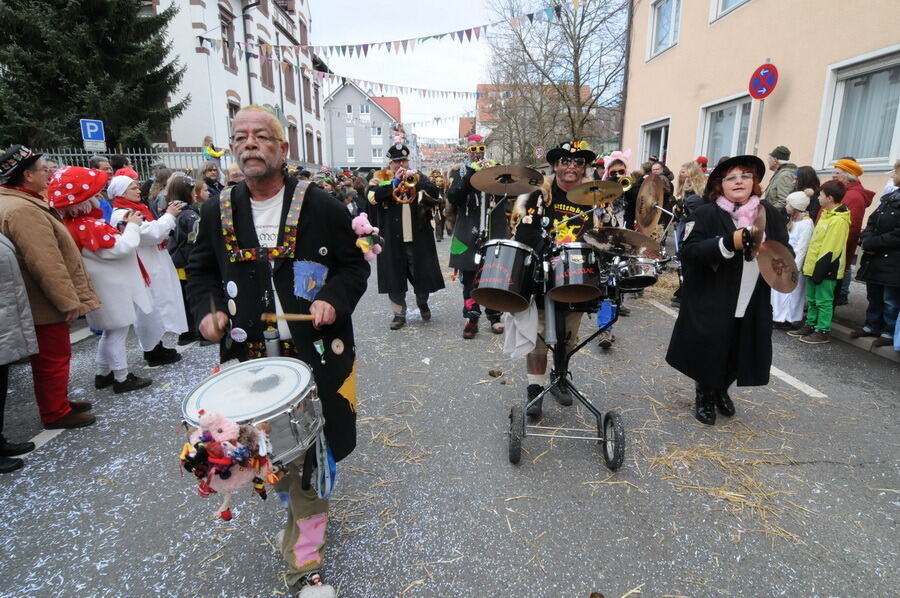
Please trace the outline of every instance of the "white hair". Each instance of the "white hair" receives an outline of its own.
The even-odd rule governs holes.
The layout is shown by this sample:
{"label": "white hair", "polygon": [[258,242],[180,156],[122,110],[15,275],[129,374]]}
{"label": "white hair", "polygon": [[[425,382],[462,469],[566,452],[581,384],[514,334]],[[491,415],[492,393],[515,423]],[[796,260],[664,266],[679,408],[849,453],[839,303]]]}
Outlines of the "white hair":
{"label": "white hair", "polygon": [[73,205],[59,207],[55,209],[63,219],[72,219],[85,214],[88,214],[95,209],[99,208],[99,199],[95,196],[90,199]]}
{"label": "white hair", "polygon": [[842,170],[847,178],[848,182],[856,182],[859,180],[858,177],[852,174]]}

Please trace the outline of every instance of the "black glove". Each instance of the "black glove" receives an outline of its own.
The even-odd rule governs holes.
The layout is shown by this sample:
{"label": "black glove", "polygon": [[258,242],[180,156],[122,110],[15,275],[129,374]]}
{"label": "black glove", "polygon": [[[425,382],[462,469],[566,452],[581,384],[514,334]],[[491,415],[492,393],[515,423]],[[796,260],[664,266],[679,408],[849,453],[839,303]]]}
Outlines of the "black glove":
{"label": "black glove", "polygon": [[727,251],[731,252],[735,252],[734,235],[730,234],[731,235],[726,235],[722,237],[723,246]]}

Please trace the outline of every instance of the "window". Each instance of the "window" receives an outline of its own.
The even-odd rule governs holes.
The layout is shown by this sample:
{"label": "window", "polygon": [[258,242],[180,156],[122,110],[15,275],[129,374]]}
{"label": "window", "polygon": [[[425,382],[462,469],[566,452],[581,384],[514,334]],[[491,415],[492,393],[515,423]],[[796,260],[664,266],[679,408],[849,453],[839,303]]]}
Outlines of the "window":
{"label": "window", "polygon": [[384,156],[382,148],[372,148],[372,158],[375,159],[383,159]]}
{"label": "window", "polygon": [[[260,51],[259,59],[261,74],[261,83],[263,87],[271,91],[274,91],[274,82],[273,61],[275,59],[273,54],[267,55]],[[268,43],[260,39],[260,45],[266,44]]]}
{"label": "window", "polygon": [[312,131],[305,131],[305,140],[306,160],[308,163],[315,164],[315,151],[313,145],[314,140]]}
{"label": "window", "polygon": [[317,135],[316,140],[317,147],[319,160],[318,161],[319,164],[324,164],[325,162],[324,158],[323,153],[322,139],[320,135]]}
{"label": "window", "polygon": [[823,167],[827,168],[831,162],[843,156],[853,156],[865,167],[889,167],[900,150],[900,123],[897,118],[900,105],[900,54],[893,54],[875,61],[871,61],[838,71],[835,75],[831,109],[827,127],[826,147]]}
{"label": "window", "polygon": [[312,112],[311,99],[311,85],[309,77],[304,74],[302,80],[303,89],[302,91],[303,95],[303,99],[304,109],[308,112]]}
{"label": "window", "polygon": [[293,68],[284,70],[283,80],[284,82],[285,95],[288,101],[295,103],[296,101],[295,93],[294,74]]}
{"label": "window", "polygon": [[347,145],[353,145],[355,142],[355,130],[353,126],[346,126],[346,141]]}
{"label": "window", "polygon": [[667,119],[641,126],[642,131],[641,160],[643,162],[648,160],[650,156],[656,156],[660,161],[667,162],[667,148],[669,136],[669,120]]}
{"label": "window", "polygon": [[230,134],[232,127],[233,121],[236,115],[240,109],[240,104],[229,101],[227,105],[228,115],[228,130]]}
{"label": "window", "polygon": [[299,19],[300,43],[304,47],[303,52],[308,55],[310,51],[307,47],[309,43],[308,36],[308,29],[306,23],[301,19]]}
{"label": "window", "polygon": [[352,104],[347,104],[346,107],[346,113],[349,114],[353,114],[353,108]]}
{"label": "window", "polygon": [[382,127],[380,126],[372,126],[371,129],[371,135],[374,139],[376,137],[380,138],[382,135]]}
{"label": "window", "polygon": [[370,112],[370,105],[366,104],[361,104],[360,107],[360,114],[369,114]]}
{"label": "window", "polygon": [[723,16],[740,6],[748,2],[750,0],[713,0],[713,20]]}
{"label": "window", "polygon": [[747,150],[747,145],[751,105],[750,97],[743,97],[733,101],[705,108],[704,113],[703,154],[708,157],[710,164],[714,164],[723,156],[732,156],[745,154]]}
{"label": "window", "polygon": [[289,137],[289,158],[292,160],[298,160],[299,156],[298,141],[299,143],[298,131],[296,125],[291,124],[288,129]]}
{"label": "window", "polygon": [[355,162],[355,149],[353,148],[347,148],[347,162]]}
{"label": "window", "polygon": [[320,107],[320,87],[318,83],[314,84],[314,92],[315,112],[316,118],[321,118]]}
{"label": "window", "polygon": [[220,8],[219,14],[221,31],[224,44],[222,56],[223,64],[228,70],[234,73],[238,72],[234,48],[234,17]]}
{"label": "window", "polygon": [[676,44],[679,37],[680,16],[681,0],[658,0],[652,7],[652,34],[651,57],[656,55]]}

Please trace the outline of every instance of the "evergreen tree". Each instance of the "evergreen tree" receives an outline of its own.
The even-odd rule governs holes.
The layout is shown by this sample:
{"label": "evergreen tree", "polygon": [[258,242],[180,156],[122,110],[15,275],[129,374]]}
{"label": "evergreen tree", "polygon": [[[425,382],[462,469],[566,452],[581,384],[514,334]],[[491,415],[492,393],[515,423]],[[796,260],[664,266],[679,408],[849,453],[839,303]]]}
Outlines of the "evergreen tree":
{"label": "evergreen tree", "polygon": [[108,146],[148,146],[151,142],[164,140],[171,120],[183,112],[191,98],[169,106],[166,100],[177,88],[186,70],[170,57],[171,44],[166,41],[166,28],[178,9],[173,5],[158,13],[140,0],[3,0],[0,4],[0,127],[0,144],[4,147],[17,142],[34,147],[79,146],[81,142],[79,118],[103,119]]}

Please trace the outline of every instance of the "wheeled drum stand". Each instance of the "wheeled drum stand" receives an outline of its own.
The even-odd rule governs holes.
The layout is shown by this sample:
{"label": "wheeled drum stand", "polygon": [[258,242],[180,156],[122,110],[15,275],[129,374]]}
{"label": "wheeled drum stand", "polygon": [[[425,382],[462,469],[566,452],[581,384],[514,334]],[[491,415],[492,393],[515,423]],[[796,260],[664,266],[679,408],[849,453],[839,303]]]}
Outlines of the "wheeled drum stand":
{"label": "wheeled drum stand", "polygon": [[[518,403],[512,406],[509,417],[510,421],[508,435],[508,455],[510,463],[518,464],[521,457],[521,448],[523,439],[529,436],[595,441],[599,442],[603,458],[608,468],[616,471],[624,462],[625,440],[625,432],[621,416],[615,411],[602,412],[576,388],[571,379],[572,375],[569,369],[569,363],[573,355],[610,327],[618,318],[618,309],[621,304],[621,297],[617,287],[610,287],[611,294],[615,295],[616,317],[604,327],[596,331],[567,354],[564,325],[564,310],[555,309],[556,326],[560,333],[557,342],[547,344],[553,354],[553,367],[550,374],[550,382],[539,395],[524,405]],[[543,399],[549,392],[554,394],[568,392],[593,414],[597,423],[596,429],[589,429],[543,426],[526,424],[525,409]]]}

